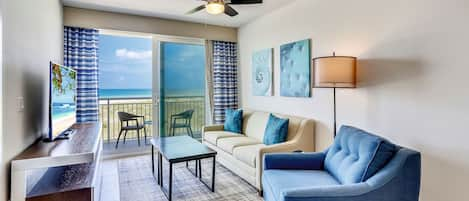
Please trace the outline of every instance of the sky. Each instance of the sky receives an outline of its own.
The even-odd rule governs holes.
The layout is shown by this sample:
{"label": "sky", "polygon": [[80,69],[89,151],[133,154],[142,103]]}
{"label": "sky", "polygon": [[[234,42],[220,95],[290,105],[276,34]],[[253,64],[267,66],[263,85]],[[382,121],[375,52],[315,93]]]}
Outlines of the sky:
{"label": "sky", "polygon": [[99,42],[99,89],[151,89],[152,73],[152,43],[151,39],[145,38],[126,37],[105,35],[100,35]]}
{"label": "sky", "polygon": [[[141,38],[117,36],[105,35],[100,35],[99,50],[99,85],[100,89],[151,89],[152,77],[152,40],[148,38]],[[169,93],[186,91],[193,92],[203,92],[205,85],[205,51],[204,46],[164,42],[162,46],[162,58],[163,78],[164,87]]]}
{"label": "sky", "polygon": [[172,92],[187,93],[186,95],[202,95],[205,88],[205,51],[204,46],[198,45],[171,43],[165,42],[167,43],[163,43],[162,52],[163,59],[162,60],[164,89],[170,93]]}

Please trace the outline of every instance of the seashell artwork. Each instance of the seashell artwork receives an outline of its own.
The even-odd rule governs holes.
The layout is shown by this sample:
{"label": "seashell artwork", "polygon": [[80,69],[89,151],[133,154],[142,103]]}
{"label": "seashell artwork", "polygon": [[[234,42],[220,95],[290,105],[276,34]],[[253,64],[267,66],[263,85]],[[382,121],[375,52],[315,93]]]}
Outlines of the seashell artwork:
{"label": "seashell artwork", "polygon": [[254,96],[272,96],[272,80],[273,58],[273,51],[272,47],[267,49],[261,50],[253,53],[252,58],[252,92]]}

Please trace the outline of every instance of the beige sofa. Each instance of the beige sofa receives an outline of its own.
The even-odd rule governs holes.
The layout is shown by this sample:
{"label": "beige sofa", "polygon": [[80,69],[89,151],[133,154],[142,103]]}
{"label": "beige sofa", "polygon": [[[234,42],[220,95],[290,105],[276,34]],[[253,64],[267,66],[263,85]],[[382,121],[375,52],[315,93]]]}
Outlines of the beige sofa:
{"label": "beige sofa", "polygon": [[242,134],[223,131],[223,125],[205,126],[202,131],[203,135],[203,143],[218,152],[217,157],[217,161],[241,177],[261,191],[261,181],[263,156],[265,153],[282,152],[289,152],[297,150],[310,151],[314,151],[314,120],[304,118],[277,114],[273,113],[276,116],[289,119],[288,136],[286,142],[272,145],[267,145],[263,144],[264,132],[268,119],[270,113],[250,110],[243,110],[243,125]]}

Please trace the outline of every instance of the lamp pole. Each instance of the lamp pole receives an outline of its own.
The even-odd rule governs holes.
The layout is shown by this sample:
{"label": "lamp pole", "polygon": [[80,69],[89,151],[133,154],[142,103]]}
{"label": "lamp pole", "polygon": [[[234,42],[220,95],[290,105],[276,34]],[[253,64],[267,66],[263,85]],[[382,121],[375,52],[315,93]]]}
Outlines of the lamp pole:
{"label": "lamp pole", "polygon": [[333,99],[334,111],[334,138],[336,137],[337,131],[336,115],[336,87],[333,87],[333,97],[334,101]]}
{"label": "lamp pole", "polygon": [[[335,84],[334,82],[333,93],[333,97],[334,101],[333,99],[334,109],[334,138],[335,138],[337,134],[337,130],[336,115],[336,89]],[[331,57],[335,57],[336,55],[335,51],[333,51],[333,56]]]}

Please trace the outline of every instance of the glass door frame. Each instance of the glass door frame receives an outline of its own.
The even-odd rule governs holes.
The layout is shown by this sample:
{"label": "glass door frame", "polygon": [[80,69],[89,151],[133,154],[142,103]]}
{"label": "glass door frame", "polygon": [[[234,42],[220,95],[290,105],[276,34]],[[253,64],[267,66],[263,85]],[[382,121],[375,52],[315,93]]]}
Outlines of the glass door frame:
{"label": "glass door frame", "polygon": [[184,37],[163,35],[153,34],[152,37],[152,60],[153,58],[152,67],[153,65],[152,74],[152,85],[153,113],[153,129],[152,129],[154,133],[153,137],[157,139],[160,135],[160,129],[163,129],[161,125],[160,119],[162,115],[160,102],[161,98],[161,87],[163,86],[161,76],[161,72],[162,68],[161,63],[161,47],[162,43],[167,42],[176,43],[197,45],[201,45],[205,48],[205,39],[197,38]]}

